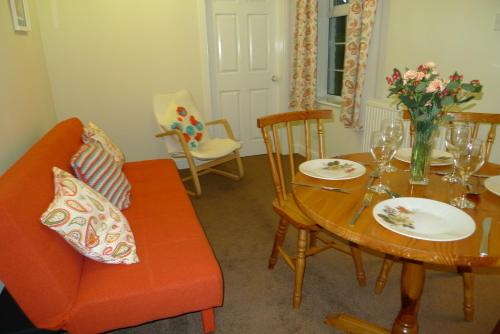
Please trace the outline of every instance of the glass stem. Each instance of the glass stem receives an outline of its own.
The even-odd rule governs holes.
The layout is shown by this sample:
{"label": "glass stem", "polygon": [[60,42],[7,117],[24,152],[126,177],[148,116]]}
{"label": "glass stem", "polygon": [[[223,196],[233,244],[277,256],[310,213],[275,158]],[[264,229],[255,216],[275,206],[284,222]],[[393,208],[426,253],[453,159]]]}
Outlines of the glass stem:
{"label": "glass stem", "polygon": [[468,175],[464,175],[462,184],[463,188],[461,197],[460,201],[461,207],[464,207],[466,202],[467,189]]}
{"label": "glass stem", "polygon": [[379,168],[378,183],[378,187],[383,187],[382,180],[382,175],[385,168],[385,165],[380,165]]}

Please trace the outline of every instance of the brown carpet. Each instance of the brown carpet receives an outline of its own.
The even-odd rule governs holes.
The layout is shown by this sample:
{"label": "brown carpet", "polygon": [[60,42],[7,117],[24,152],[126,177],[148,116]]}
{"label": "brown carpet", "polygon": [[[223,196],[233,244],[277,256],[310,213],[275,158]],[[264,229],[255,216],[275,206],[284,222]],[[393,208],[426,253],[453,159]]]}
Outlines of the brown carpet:
{"label": "brown carpet", "polygon": [[[215,175],[201,176],[203,194],[200,199],[193,199],[194,206],[222,269],[225,288],[224,306],[216,310],[217,333],[338,333],[323,323],[326,314],[344,312],[389,328],[400,307],[399,282],[401,267],[398,263],[392,269],[388,284],[381,295],[375,295],[372,290],[382,261],[380,257],[363,253],[363,260],[368,279],[366,287],[360,288],[355,277],[352,260],[348,255],[332,250],[307,259],[302,304],[299,310],[291,309],[294,274],[280,258],[274,270],[267,270],[267,264],[278,219],[270,207],[274,194],[266,156],[244,157],[245,178],[237,182]],[[463,321],[462,304],[463,290],[461,276],[452,272],[428,270],[419,319],[421,333],[490,333],[500,318],[500,272],[477,273],[475,282],[476,314],[474,322]],[[116,333],[202,333],[201,317],[195,313],[121,330]],[[296,239],[295,230],[290,228],[286,243],[293,249]]]}

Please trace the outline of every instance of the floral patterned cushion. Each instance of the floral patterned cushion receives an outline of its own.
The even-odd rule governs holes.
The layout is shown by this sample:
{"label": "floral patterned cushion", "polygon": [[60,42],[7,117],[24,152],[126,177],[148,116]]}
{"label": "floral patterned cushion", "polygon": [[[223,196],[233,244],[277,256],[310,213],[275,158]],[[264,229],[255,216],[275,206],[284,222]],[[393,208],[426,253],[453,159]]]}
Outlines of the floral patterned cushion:
{"label": "floral patterned cushion", "polygon": [[57,232],[81,254],[96,261],[114,264],[131,264],[139,262],[137,254],[134,236],[126,219],[120,211],[99,193],[70,174],[54,166],[55,197],[46,212],[42,214],[40,222]]}
{"label": "floral patterned cushion", "polygon": [[100,143],[113,157],[120,167],[125,163],[125,157],[122,151],[112,141],[103,130],[93,123],[89,122],[88,126],[84,128],[82,135],[82,141],[87,144],[92,141],[96,141]]}
{"label": "floral patterned cushion", "polygon": [[205,140],[205,127],[198,112],[195,107],[174,101],[170,104],[168,113],[171,119],[168,125],[168,130],[174,130],[176,129],[181,131],[186,142],[191,150],[196,150],[200,144]]}
{"label": "floral patterned cushion", "polygon": [[130,198],[131,186],[121,168],[115,161],[110,153],[102,147],[100,142],[91,141],[87,144],[83,144],[78,151],[73,156],[71,160],[71,165],[77,177],[84,182],[105,196],[110,202],[121,210],[128,208],[130,204]]}

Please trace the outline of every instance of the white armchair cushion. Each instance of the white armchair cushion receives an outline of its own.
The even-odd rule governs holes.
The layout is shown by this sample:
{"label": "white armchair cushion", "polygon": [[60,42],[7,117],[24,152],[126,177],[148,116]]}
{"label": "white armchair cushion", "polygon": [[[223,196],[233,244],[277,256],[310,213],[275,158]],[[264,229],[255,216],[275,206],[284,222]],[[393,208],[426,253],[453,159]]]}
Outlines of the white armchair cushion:
{"label": "white armchair cushion", "polygon": [[[158,122],[164,130],[172,130],[177,129],[181,131],[191,151],[197,150],[202,143],[209,138],[202,116],[196,107],[189,93],[185,89],[175,93],[161,96],[163,99],[155,101],[155,114]],[[182,152],[182,149],[176,138],[167,138],[166,142],[168,151],[171,153]]]}
{"label": "white armchair cushion", "polygon": [[240,143],[231,139],[213,138],[215,139],[208,139],[201,143],[196,151],[191,151],[192,156],[200,160],[210,160],[219,158],[225,156],[229,154],[233,151],[241,147]]}

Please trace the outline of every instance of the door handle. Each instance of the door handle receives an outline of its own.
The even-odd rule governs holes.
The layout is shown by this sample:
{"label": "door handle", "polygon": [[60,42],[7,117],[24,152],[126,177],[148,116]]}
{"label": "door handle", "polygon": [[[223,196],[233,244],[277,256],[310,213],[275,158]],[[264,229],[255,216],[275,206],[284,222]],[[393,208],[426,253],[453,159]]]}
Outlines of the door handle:
{"label": "door handle", "polygon": [[272,75],[271,80],[271,81],[276,82],[278,81],[278,76],[276,75]]}

